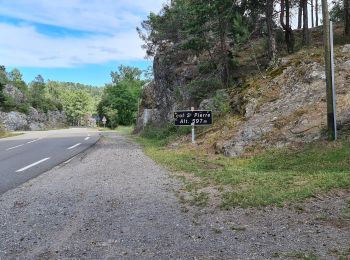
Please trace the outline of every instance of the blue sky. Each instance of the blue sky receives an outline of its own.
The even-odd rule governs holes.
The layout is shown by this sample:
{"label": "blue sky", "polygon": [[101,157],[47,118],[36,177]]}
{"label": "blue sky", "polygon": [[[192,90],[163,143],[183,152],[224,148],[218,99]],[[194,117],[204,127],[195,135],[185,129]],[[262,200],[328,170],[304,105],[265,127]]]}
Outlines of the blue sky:
{"label": "blue sky", "polygon": [[25,81],[30,82],[36,75],[41,74],[45,79],[75,82],[100,86],[110,82],[110,72],[122,64],[146,69],[153,62],[144,59],[145,53],[141,47],[142,43],[135,29],[147,16],[151,12],[158,12],[167,0],[50,0],[0,0],[0,65],[5,65],[8,71],[17,67],[22,73]]}

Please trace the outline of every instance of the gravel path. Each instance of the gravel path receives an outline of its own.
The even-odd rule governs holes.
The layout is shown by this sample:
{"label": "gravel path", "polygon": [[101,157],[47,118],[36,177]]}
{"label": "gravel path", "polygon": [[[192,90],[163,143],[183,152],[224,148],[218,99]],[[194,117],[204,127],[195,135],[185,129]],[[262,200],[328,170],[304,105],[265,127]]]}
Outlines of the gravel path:
{"label": "gravel path", "polygon": [[111,133],[104,133],[104,137],[89,151],[21,186],[4,194],[0,198],[0,259],[55,259],[70,258],[103,259],[275,259],[314,253],[322,259],[337,259],[350,245],[350,221],[342,215],[345,207],[345,200],[350,197],[348,192],[338,193],[331,197],[317,198],[297,208],[237,209],[230,211],[191,208],[185,213],[174,192],[181,186],[169,177],[167,171],[157,165],[145,155],[139,147],[124,137]]}

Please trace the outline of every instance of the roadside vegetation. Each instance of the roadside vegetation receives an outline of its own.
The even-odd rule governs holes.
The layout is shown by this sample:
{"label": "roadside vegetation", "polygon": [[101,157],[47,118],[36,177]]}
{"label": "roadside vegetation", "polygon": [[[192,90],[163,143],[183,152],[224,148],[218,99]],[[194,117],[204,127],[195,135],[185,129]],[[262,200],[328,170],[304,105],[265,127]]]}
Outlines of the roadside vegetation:
{"label": "roadside vegetation", "polygon": [[11,137],[14,136],[21,135],[21,133],[16,133],[5,131],[6,130],[2,128],[0,124],[0,139],[3,138]]}
{"label": "roadside vegetation", "polygon": [[325,141],[319,141],[293,149],[277,149],[265,151],[257,155],[243,158],[229,158],[219,155],[209,155],[189,145],[165,145],[177,137],[179,133],[174,130],[169,130],[166,134],[155,128],[147,128],[141,136],[136,138],[144,147],[146,154],[159,163],[167,167],[178,177],[184,181],[184,189],[192,194],[192,198],[182,200],[193,205],[197,204],[202,206],[208,203],[215,203],[220,207],[226,209],[234,207],[282,206],[289,203],[296,203],[304,200],[335,189],[348,189],[350,185],[350,139],[348,135],[333,143]]}
{"label": "roadside vegetation", "polygon": [[107,126],[114,128],[120,125],[129,126],[135,122],[137,114],[140,95],[141,97],[142,86],[149,80],[140,78],[144,72],[141,69],[120,65],[117,71],[111,73],[112,83],[105,86],[101,100],[98,104],[97,111],[100,117],[105,116],[107,120]]}
{"label": "roadside vegetation", "polygon": [[15,68],[10,71],[6,70],[5,66],[0,66],[0,111],[5,112],[17,111],[29,115],[33,107],[40,112],[47,113],[51,111],[55,111],[64,112],[67,118],[69,126],[79,126],[88,125],[92,118],[96,119],[98,126],[103,126],[101,121],[104,116],[107,120],[106,127],[114,128],[120,125],[130,125],[134,124],[137,113],[139,99],[141,95],[142,86],[150,80],[151,74],[149,71],[143,71],[137,68],[120,65],[117,70],[111,72],[111,83],[107,84],[103,87],[98,87],[76,83],[69,82],[47,81],[39,74],[29,85],[23,80],[23,76],[19,70]]}

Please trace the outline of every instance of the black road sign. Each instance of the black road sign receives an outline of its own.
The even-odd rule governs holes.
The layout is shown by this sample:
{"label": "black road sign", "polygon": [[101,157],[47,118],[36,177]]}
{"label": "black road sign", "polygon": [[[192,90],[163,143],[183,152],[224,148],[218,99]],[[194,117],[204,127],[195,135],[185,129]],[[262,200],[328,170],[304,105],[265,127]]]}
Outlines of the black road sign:
{"label": "black road sign", "polygon": [[212,111],[202,110],[196,110],[192,111],[191,110],[187,111],[178,111],[174,112],[175,125],[180,126],[201,125],[211,125],[212,123]]}

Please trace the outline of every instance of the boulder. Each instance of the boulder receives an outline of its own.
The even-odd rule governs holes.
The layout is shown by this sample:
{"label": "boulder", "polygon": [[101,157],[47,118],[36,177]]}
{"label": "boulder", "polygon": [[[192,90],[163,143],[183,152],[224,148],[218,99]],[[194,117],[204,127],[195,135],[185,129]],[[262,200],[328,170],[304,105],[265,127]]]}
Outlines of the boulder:
{"label": "boulder", "polygon": [[11,112],[7,113],[3,112],[0,112],[0,120],[7,131],[30,130],[29,129],[28,122],[27,120],[27,116],[25,114],[18,112]]}

